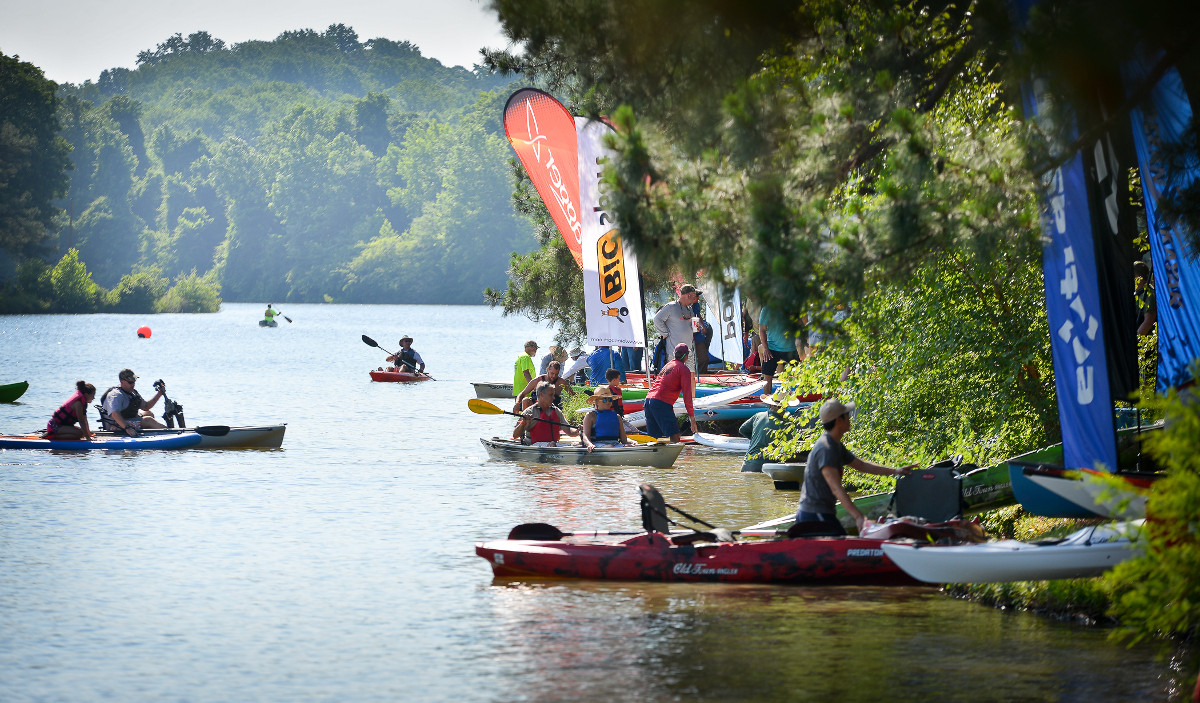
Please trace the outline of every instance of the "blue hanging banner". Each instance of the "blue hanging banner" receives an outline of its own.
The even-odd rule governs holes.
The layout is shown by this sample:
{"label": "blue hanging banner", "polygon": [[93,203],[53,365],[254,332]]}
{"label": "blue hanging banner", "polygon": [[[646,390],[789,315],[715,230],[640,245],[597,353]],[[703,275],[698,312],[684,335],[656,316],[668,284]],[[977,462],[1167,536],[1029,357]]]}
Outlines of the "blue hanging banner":
{"label": "blue hanging banner", "polygon": [[[1157,317],[1159,358],[1156,388],[1161,392],[1193,380],[1189,366],[1200,354],[1200,311],[1196,304],[1200,290],[1200,261],[1188,251],[1186,232],[1182,225],[1162,213],[1159,202],[1172,199],[1176,191],[1190,186],[1200,175],[1200,156],[1189,154],[1187,163],[1167,164],[1163,148],[1178,144],[1194,115],[1178,71],[1172,66],[1154,87],[1146,103],[1134,109],[1131,115],[1145,204],[1148,234],[1150,242]],[[1145,81],[1152,62],[1132,62],[1126,66],[1125,77],[1129,92],[1135,92]]]}
{"label": "blue hanging banner", "polygon": [[[1050,171],[1045,178],[1047,212],[1044,216],[1043,266],[1046,302],[1064,452],[1064,465],[1071,468],[1092,468],[1114,472],[1117,466],[1115,434],[1105,343],[1101,288],[1097,272],[1096,257],[1084,161],[1081,154],[1076,153],[1064,164]],[[1037,79],[1023,90],[1028,117],[1046,120],[1047,100],[1043,81]]]}

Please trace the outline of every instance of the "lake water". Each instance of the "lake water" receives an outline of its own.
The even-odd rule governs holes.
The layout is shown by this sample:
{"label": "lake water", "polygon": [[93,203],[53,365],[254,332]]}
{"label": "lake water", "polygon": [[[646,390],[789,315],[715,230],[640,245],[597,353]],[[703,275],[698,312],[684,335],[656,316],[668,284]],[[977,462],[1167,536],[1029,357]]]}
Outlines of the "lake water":
{"label": "lake water", "polygon": [[[947,598],[934,588],[826,588],[585,582],[494,582],[488,564],[473,553],[474,541],[503,538],[514,524],[539,521],[570,529],[631,529],[640,525],[637,485],[650,481],[673,505],[730,529],[795,511],[797,493],[776,490],[761,474],[741,474],[739,457],[688,447],[672,469],[530,466],[489,461],[477,438],[510,432],[509,417],[471,414],[472,381],[510,381],[513,361],[528,337],[549,344],[550,329],[482,307],[285,305],[278,329],[256,327],[263,305],[228,304],[215,315],[0,316],[0,383],[29,379],[31,389],[14,405],[0,405],[0,432],[19,433],[40,428],[81,378],[107,389],[124,366],[136,370],[145,396],[160,377],[191,425],[289,424],[282,449],[129,453],[0,451],[0,701],[955,701],[1117,701],[1178,699],[1190,690],[1198,664],[1195,654],[1110,643],[1105,632]],[[360,341],[364,333],[394,351],[402,334],[411,335],[437,381],[408,385],[372,383],[367,375],[385,355]],[[152,328],[149,340],[135,336],[142,324]]]}

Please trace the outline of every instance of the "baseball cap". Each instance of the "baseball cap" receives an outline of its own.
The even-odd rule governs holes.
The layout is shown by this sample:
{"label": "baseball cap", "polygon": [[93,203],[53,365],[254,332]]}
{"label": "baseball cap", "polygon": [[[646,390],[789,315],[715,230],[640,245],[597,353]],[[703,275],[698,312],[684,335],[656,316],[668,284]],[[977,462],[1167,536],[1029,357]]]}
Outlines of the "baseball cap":
{"label": "baseball cap", "polygon": [[122,370],[119,374],[119,380],[126,381],[132,381],[138,378],[131,369],[126,368]]}
{"label": "baseball cap", "polygon": [[695,293],[698,295],[702,295],[702,293],[696,289],[693,285],[689,284],[684,284],[680,289],[680,295],[683,295],[691,293]]}
{"label": "baseball cap", "polygon": [[836,400],[827,400],[821,407],[819,413],[819,418],[822,423],[826,423],[831,421],[846,413],[853,413],[855,409],[855,403],[844,404]]}

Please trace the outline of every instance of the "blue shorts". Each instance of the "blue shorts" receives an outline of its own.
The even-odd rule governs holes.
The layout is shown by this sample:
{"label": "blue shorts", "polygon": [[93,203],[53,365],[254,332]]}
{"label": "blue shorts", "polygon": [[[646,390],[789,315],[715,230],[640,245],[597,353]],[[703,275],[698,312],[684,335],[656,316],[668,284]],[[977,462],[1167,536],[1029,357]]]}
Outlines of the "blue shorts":
{"label": "blue shorts", "polygon": [[681,434],[673,406],[655,398],[650,398],[645,400],[643,407],[645,413],[647,434],[656,438],[666,437]]}

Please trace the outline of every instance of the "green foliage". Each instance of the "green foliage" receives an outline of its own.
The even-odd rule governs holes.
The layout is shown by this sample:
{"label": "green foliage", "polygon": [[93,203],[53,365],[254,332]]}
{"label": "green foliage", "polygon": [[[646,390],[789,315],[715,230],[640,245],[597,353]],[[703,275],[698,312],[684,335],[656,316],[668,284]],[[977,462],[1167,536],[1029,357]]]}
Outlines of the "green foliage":
{"label": "green foliage", "polygon": [[84,263],[79,260],[78,251],[71,248],[52,269],[49,276],[50,288],[52,299],[51,309],[56,312],[84,313],[97,311],[105,299],[106,292],[93,281]]}
{"label": "green foliage", "polygon": [[111,292],[112,299],[110,304],[114,312],[133,313],[147,313],[154,312],[159,300],[167,293],[169,281],[162,274],[160,270],[154,267],[135,267],[133,272],[122,277],[119,283]]}
{"label": "green foliage", "polygon": [[[1108,577],[1115,592],[1112,614],[1119,619],[1125,629],[1120,634],[1137,640],[1152,636],[1195,634],[1200,626],[1200,455],[1196,450],[1196,438],[1200,436],[1200,405],[1191,391],[1180,393],[1172,391],[1169,397],[1150,403],[1165,413],[1166,422],[1160,436],[1150,441],[1150,452],[1169,474],[1155,483],[1147,501],[1146,513],[1153,518],[1145,523],[1145,542],[1141,556],[1117,566]],[[1193,368],[1194,375],[1200,368]]]}
{"label": "green foliage", "polygon": [[156,303],[157,312],[186,313],[218,312],[221,307],[220,285],[212,280],[210,276],[200,276],[194,271],[176,278],[174,285],[167,291],[166,295]]}

